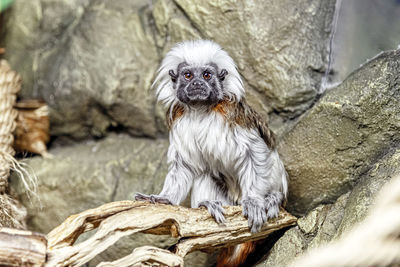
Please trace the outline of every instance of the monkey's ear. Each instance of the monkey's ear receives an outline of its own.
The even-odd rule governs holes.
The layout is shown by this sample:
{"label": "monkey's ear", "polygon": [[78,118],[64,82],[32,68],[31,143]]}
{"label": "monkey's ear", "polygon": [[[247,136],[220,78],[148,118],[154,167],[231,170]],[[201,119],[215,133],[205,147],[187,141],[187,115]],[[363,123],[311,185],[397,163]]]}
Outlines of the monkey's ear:
{"label": "monkey's ear", "polygon": [[175,72],[171,69],[170,71],[169,69],[169,74],[171,77],[172,82],[176,83],[175,82],[177,81],[178,75],[174,73]]}
{"label": "monkey's ear", "polygon": [[220,73],[218,75],[219,80],[222,81],[226,78],[225,77],[228,73],[226,69],[222,69]]}

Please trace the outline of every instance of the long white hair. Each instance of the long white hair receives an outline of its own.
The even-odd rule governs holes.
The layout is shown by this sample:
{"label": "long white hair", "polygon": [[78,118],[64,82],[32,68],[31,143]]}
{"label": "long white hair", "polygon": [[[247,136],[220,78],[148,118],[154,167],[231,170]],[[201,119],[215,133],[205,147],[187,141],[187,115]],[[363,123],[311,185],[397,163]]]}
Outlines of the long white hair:
{"label": "long white hair", "polygon": [[173,70],[176,72],[178,65],[183,62],[193,66],[203,66],[210,63],[215,63],[218,67],[219,70],[226,69],[228,73],[223,82],[224,93],[223,93],[225,98],[240,100],[244,93],[243,83],[232,58],[219,45],[212,41],[208,40],[193,40],[189,41],[185,41],[177,44],[167,53],[158,70],[158,73],[152,86],[156,88],[158,100],[167,106],[173,105],[177,101],[176,93],[169,75],[169,70]]}

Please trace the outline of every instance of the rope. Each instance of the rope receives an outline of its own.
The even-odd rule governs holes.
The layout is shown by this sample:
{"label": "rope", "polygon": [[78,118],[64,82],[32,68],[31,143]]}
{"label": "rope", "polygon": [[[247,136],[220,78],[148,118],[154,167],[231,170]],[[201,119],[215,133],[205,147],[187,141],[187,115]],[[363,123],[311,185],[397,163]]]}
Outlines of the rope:
{"label": "rope", "polygon": [[5,60],[0,60],[0,194],[4,194],[8,186],[8,179],[13,162],[12,160],[15,153],[14,149],[12,148],[13,142],[13,132],[16,126],[15,120],[18,114],[16,110],[13,107],[16,100],[16,95],[21,86],[21,80],[19,75],[15,72],[11,70],[8,64]]}
{"label": "rope", "polygon": [[376,205],[372,209],[368,217],[359,225],[349,232],[342,239],[330,243],[325,246],[312,250],[296,260],[290,267],[347,267],[358,266],[367,267],[400,266],[400,175],[392,179],[392,181],[382,189],[377,199]]}

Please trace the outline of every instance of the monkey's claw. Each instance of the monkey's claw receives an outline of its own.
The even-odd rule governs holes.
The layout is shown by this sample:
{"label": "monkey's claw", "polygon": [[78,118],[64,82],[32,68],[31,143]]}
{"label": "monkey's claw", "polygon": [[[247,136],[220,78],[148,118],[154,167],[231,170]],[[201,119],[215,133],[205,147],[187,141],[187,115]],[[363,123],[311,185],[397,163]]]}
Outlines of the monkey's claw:
{"label": "monkey's claw", "polygon": [[243,215],[248,218],[248,223],[251,233],[255,233],[260,231],[263,225],[267,220],[266,208],[265,207],[265,201],[262,199],[250,198],[246,198],[242,201]]}
{"label": "monkey's claw", "polygon": [[145,201],[150,202],[154,204],[156,203],[167,204],[173,204],[167,198],[156,195],[148,195],[140,193],[136,193],[135,196],[135,200],[138,201]]}
{"label": "monkey's claw", "polygon": [[222,206],[222,202],[220,201],[212,200],[210,201],[202,201],[197,205],[200,207],[202,206],[207,208],[208,211],[211,215],[216,221],[217,223],[221,223],[225,222],[224,211],[224,210]]}

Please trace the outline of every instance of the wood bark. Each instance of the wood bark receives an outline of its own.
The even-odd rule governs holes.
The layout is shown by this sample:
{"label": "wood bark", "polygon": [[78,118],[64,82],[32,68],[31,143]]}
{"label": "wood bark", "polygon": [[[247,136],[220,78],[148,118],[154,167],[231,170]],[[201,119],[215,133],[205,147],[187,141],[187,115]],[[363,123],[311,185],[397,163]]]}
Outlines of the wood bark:
{"label": "wood bark", "polygon": [[99,267],[110,267],[133,266],[163,266],[174,267],[183,266],[183,258],[167,250],[149,246],[144,246],[135,249],[132,253],[122,258],[112,262],[103,262],[96,266]]}
{"label": "wood bark", "polygon": [[[210,250],[233,245],[252,240],[262,239],[268,236],[271,232],[296,224],[296,218],[285,211],[281,210],[279,217],[270,221],[263,226],[261,232],[252,235],[249,231],[247,219],[243,217],[241,207],[237,206],[225,207],[225,214],[226,222],[218,225],[204,208],[193,209],[184,207],[158,204],[136,201],[120,201],[106,204],[97,208],[88,210],[70,217],[59,226],[48,234],[48,261],[45,266],[79,266],[84,264],[125,236],[140,232],[159,235],[169,235],[180,238],[178,242],[174,247],[173,251],[177,257],[170,256],[168,251],[151,248],[141,248],[116,263],[104,263],[104,266],[132,266],[131,259],[139,255],[143,257],[143,264],[154,261],[168,265],[170,260],[180,264],[178,260],[194,250]],[[77,244],[73,244],[81,234],[94,229],[98,228],[95,234],[86,240]],[[144,251],[152,251],[148,256],[144,257]]]}
{"label": "wood bark", "polygon": [[44,266],[46,258],[46,253],[47,241],[45,235],[28,231],[19,230],[8,228],[0,228],[0,266]]}

